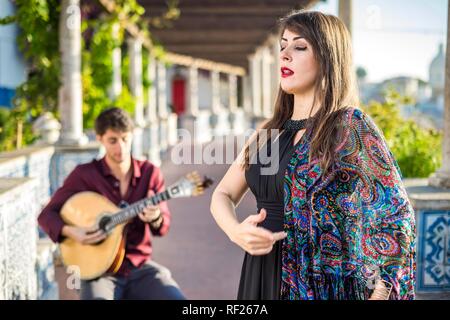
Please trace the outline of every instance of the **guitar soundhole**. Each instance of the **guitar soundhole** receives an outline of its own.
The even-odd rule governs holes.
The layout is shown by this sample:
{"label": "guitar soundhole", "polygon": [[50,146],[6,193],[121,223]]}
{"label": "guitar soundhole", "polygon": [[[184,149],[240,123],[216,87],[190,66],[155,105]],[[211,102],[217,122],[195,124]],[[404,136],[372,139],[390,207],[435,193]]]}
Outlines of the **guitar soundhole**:
{"label": "guitar soundhole", "polygon": [[[102,216],[98,224],[98,229],[96,230],[101,230],[106,233],[108,232],[107,229],[108,224],[110,223],[111,219],[109,216]],[[105,239],[102,240],[92,244],[94,246],[102,244],[105,240]]]}
{"label": "guitar soundhole", "polygon": [[103,232],[108,232],[107,227],[111,220],[112,219],[108,216],[105,216],[101,218],[98,225],[99,225],[99,229],[105,231]]}
{"label": "guitar soundhole", "polygon": [[92,246],[96,246],[101,244],[106,240],[104,239],[102,240],[101,240],[97,242],[92,244]]}

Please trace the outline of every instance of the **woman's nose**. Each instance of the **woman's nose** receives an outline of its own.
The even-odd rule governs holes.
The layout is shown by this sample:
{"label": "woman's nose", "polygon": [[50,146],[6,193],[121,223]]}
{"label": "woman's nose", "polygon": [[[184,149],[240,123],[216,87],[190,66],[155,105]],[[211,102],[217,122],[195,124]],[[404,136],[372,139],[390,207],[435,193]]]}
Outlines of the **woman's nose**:
{"label": "woman's nose", "polygon": [[291,61],[291,57],[289,53],[288,54],[287,50],[283,50],[285,51],[281,52],[280,57],[281,61]]}

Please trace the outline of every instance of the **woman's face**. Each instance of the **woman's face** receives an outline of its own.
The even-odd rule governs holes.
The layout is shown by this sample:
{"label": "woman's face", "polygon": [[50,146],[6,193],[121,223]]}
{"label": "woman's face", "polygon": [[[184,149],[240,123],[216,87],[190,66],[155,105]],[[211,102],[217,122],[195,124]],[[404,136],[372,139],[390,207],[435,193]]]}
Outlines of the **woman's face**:
{"label": "woman's face", "polygon": [[300,35],[286,29],[283,33],[280,44],[281,48],[280,56],[281,74],[281,86],[282,90],[289,94],[297,94],[304,93],[312,89],[313,89],[318,73],[318,66],[311,45]]}

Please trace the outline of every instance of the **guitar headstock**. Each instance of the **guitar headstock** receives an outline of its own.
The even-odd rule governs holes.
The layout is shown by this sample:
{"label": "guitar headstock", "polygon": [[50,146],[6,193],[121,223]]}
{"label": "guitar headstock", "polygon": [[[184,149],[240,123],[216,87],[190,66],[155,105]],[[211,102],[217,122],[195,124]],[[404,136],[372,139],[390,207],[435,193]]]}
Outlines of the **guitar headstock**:
{"label": "guitar headstock", "polygon": [[192,171],[194,172],[189,173],[184,177],[178,180],[175,184],[171,185],[168,189],[170,196],[174,198],[179,197],[199,196],[199,195],[203,194],[204,190],[212,185],[213,181],[206,176],[202,178],[196,171]]}

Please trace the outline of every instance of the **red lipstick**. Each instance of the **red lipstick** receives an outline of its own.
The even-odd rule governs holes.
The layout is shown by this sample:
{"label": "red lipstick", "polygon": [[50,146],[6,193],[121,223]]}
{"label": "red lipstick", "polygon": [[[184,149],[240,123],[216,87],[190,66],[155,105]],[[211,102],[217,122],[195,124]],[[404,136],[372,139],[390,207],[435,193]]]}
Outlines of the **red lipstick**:
{"label": "red lipstick", "polygon": [[295,73],[292,70],[286,67],[282,67],[281,70],[281,76],[284,78],[286,78],[293,75]]}

